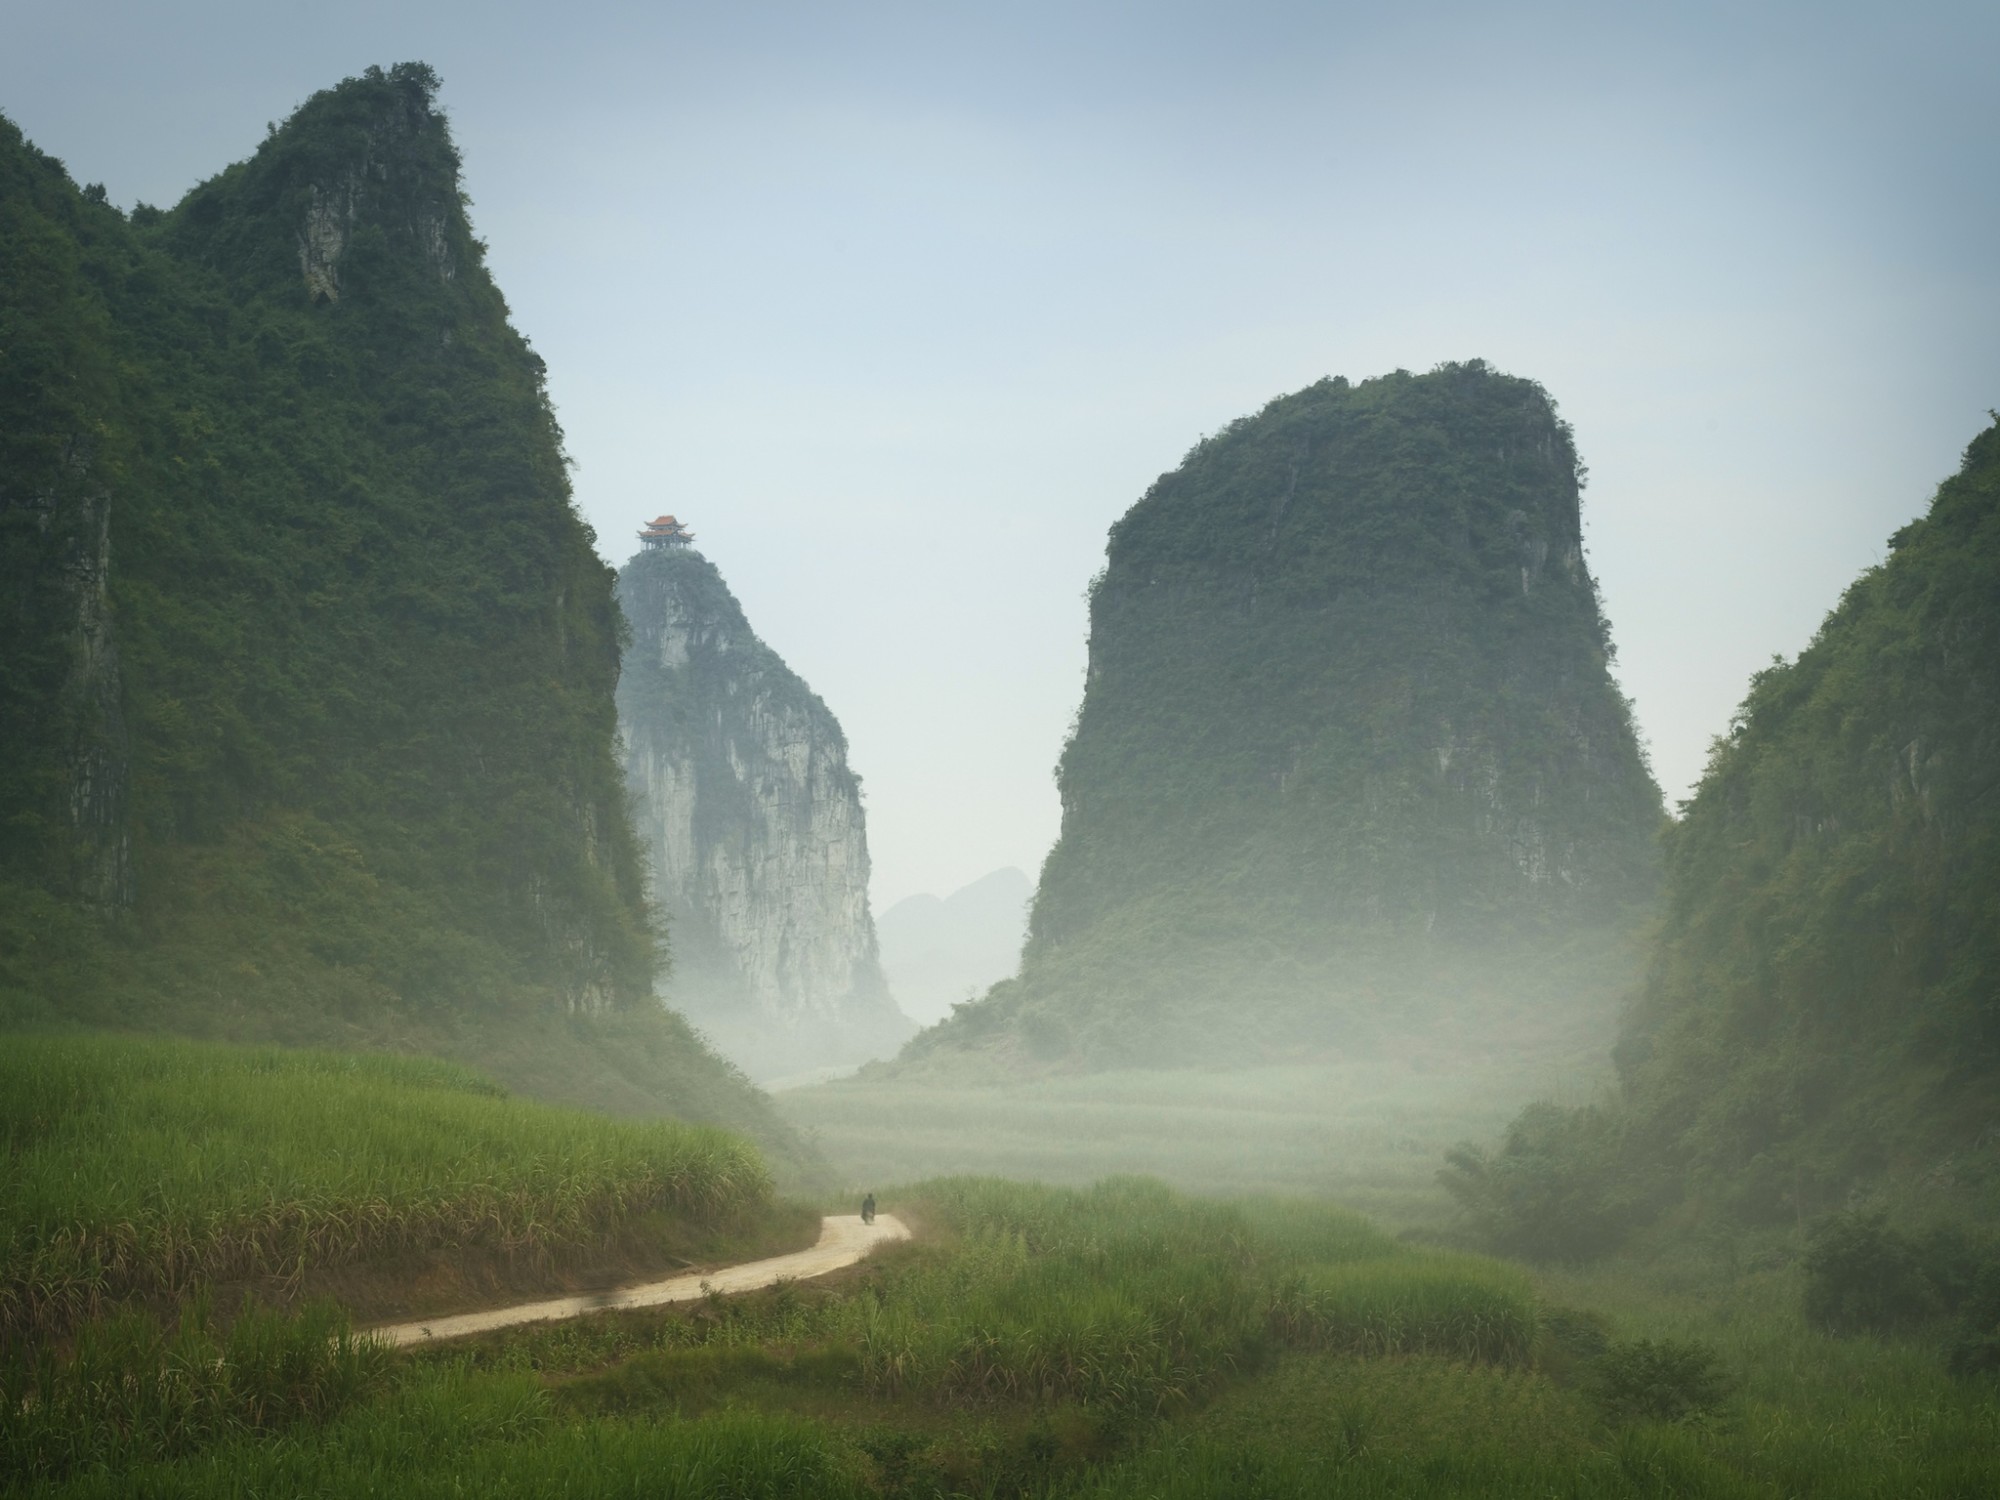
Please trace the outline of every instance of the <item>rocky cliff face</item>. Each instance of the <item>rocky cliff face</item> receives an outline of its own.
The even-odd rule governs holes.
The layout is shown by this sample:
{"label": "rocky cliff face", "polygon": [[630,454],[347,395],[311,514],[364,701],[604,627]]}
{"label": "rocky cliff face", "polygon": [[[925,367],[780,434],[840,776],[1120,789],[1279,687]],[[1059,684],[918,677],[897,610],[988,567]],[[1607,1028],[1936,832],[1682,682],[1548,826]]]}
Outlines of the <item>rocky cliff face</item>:
{"label": "rocky cliff face", "polygon": [[80,463],[73,483],[12,493],[0,483],[0,522],[8,533],[8,571],[20,592],[8,619],[9,680],[0,691],[0,712],[14,710],[0,752],[10,772],[0,803],[9,804],[15,836],[0,863],[34,868],[49,891],[99,914],[120,914],[132,904],[131,841],[128,817],[129,764],[117,643],[110,610],[109,498]]}
{"label": "rocky cliff face", "polygon": [[869,863],[859,781],[847,764],[845,739],[831,712],[752,630],[712,563],[686,547],[637,556],[619,575],[619,598],[633,633],[618,689],[628,789],[651,866],[654,898],[667,917],[674,960],[665,995],[756,1077],[866,1060],[894,1048],[914,1029],[897,1010],[882,979],[867,898]]}
{"label": "rocky cliff face", "polygon": [[129,754],[123,722],[123,695],[110,607],[109,496],[100,492],[84,497],[73,520],[68,557],[59,572],[67,606],[60,617],[67,627],[69,665],[58,701],[66,733],[67,810],[74,862],[69,888],[99,912],[123,912],[132,902],[130,831],[128,819]]}
{"label": "rocky cliff face", "polygon": [[1578,467],[1568,432],[1539,387],[1474,364],[1365,382],[1322,381],[1203,441],[1111,530],[1107,567],[1093,587],[1089,670],[1083,705],[1058,772],[1065,818],[1037,890],[1021,977],[944,1027],[935,1045],[1000,1036],[1051,1057],[1165,1059],[1348,1044],[1443,1014],[1499,1014],[1626,981],[1609,949],[1652,889],[1660,800],[1607,667],[1611,646],[1581,549]]}

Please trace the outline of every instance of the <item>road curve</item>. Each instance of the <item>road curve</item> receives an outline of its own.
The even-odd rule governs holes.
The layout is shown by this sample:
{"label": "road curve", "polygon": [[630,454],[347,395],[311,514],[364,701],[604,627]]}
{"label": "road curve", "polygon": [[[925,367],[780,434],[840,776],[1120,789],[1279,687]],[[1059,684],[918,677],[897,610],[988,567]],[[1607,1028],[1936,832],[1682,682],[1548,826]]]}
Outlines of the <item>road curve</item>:
{"label": "road curve", "polygon": [[810,1249],[702,1273],[694,1273],[614,1291],[554,1299],[491,1310],[363,1329],[362,1336],[395,1347],[450,1339],[526,1323],[563,1320],[595,1312],[697,1300],[708,1292],[733,1293],[760,1289],[784,1280],[813,1278],[856,1263],[882,1243],[910,1238],[909,1228],[892,1215],[878,1214],[871,1226],[863,1223],[857,1214],[823,1217],[820,1238]]}

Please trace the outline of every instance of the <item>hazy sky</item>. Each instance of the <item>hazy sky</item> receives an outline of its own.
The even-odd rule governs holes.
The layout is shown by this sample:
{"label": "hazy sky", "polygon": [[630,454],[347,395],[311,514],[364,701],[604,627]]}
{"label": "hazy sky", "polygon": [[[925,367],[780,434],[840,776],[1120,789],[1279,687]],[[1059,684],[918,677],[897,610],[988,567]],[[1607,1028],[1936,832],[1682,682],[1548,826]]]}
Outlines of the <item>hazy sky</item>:
{"label": "hazy sky", "polygon": [[921,889],[945,893],[1003,864],[1035,871],[1058,826],[1051,771],[1082,690],[1086,589],[1110,523],[1203,434],[1323,375],[1366,376],[1477,356],[1546,384],[1574,425],[1587,464],[1586,533],[1632,697],[1670,801],[1684,796],[1757,666],[1802,647],[1845,586],[1923,506],[2000,397],[2000,5],[1982,4],[1129,4],[323,4],[0,0],[0,110],[118,204],[167,203],[253,146],[311,92],[371,65],[421,58],[440,71],[481,234],[518,323],[548,360],[583,511],[621,564],[638,523],[664,509],[689,520],[760,630],[840,716],[867,787],[878,908]]}

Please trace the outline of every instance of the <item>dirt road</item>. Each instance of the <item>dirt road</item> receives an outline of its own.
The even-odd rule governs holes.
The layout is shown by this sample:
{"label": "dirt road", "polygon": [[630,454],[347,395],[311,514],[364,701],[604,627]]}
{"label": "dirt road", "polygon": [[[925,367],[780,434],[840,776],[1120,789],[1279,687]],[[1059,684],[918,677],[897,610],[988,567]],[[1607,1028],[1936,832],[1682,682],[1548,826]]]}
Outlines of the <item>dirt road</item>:
{"label": "dirt road", "polygon": [[567,1297],[497,1309],[365,1329],[365,1336],[396,1346],[443,1340],[532,1322],[561,1320],[603,1310],[644,1307],[699,1299],[709,1290],[728,1293],[756,1290],[786,1279],[808,1279],[857,1263],[881,1243],[910,1238],[909,1229],[892,1215],[878,1214],[872,1225],[864,1225],[858,1215],[825,1216],[818,1242],[809,1249],[767,1259],[608,1292]]}

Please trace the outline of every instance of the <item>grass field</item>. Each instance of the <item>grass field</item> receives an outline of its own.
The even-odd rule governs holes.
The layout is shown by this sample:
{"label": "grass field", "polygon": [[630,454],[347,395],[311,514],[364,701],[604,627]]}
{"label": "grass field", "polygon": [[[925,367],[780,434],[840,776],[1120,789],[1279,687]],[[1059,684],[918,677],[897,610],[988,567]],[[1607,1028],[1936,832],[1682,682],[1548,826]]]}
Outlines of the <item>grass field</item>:
{"label": "grass field", "polygon": [[446,1063],[105,1036],[11,1036],[0,1055],[0,1342],[57,1332],[125,1299],[173,1299],[221,1282],[294,1290],[314,1274],[378,1259],[400,1264],[433,1252],[490,1253],[532,1269],[603,1251],[624,1227],[641,1224],[670,1238],[745,1225],[770,1206],[770,1179],[755,1148],[719,1130],[661,1122],[616,1121],[508,1097],[485,1077]]}
{"label": "grass field", "polygon": [[[1043,1151],[1075,1173],[1111,1138],[1133,1156],[1174,1162],[1202,1193],[1128,1175],[1081,1187],[949,1175],[880,1194],[919,1234],[836,1276],[688,1306],[620,1312],[398,1354],[353,1336],[349,1313],[331,1304],[226,1307],[206,1291],[252,1265],[276,1295],[303,1262],[491,1247],[559,1259],[626,1225],[776,1214],[754,1150],[708,1131],[615,1122],[524,1104],[447,1065],[107,1039],[25,1042],[0,1060],[10,1286],[83,1265],[84,1289],[53,1309],[22,1301],[0,1360],[0,1494],[65,1496],[1171,1496],[1972,1497],[2000,1493],[2000,1383],[1949,1378],[1931,1341],[1833,1338],[1805,1324],[1797,1266],[1688,1244],[1583,1270],[1543,1270],[1421,1246],[1321,1197],[1221,1194],[1244,1175],[1189,1166],[1258,1140],[1269,1176],[1371,1192],[1405,1223],[1423,1221],[1430,1162],[1411,1141],[1469,1135],[1505,1095],[1458,1072],[1295,1070],[1177,1080],[1037,1084],[1052,1118],[1012,1105],[1020,1141],[978,1138],[1000,1107],[974,1100],[936,1153]],[[1062,1149],[1061,1130],[1097,1110],[1127,1123]],[[89,1308],[115,1295],[140,1299],[105,1317]]]}
{"label": "grass field", "polygon": [[[69,1444],[11,1438],[6,1468],[51,1495],[934,1496],[1518,1496],[1972,1497],[2000,1492],[2000,1394],[1990,1382],[1952,1383],[1922,1341],[1835,1340],[1805,1327],[1793,1271],[1775,1267],[1728,1278],[1689,1263],[1676,1291],[1626,1268],[1552,1274],[1400,1244],[1351,1212],[1301,1200],[1190,1200],[1155,1183],[1122,1179],[1082,1191],[955,1178],[884,1195],[923,1235],[840,1277],[697,1306],[615,1314],[386,1358],[380,1369],[303,1371],[298,1388],[335,1393],[320,1405],[295,1397],[271,1419],[214,1421],[148,1456],[131,1441],[92,1441],[87,1403],[68,1405]],[[1663,1350],[1710,1366],[1691,1408],[1659,1403]],[[5,1411],[37,1410],[10,1388]]]}
{"label": "grass field", "polygon": [[1111,1174],[1149,1174],[1196,1193],[1285,1193],[1327,1197],[1400,1226],[1437,1224],[1449,1211],[1434,1178],[1445,1151],[1464,1139],[1492,1140],[1523,1105],[1539,1097],[1582,1103],[1610,1081],[1605,1049],[1586,1040],[1524,1056],[1510,1052],[1479,1056],[1442,1046],[1429,1055],[1237,1069],[1052,1075],[995,1085],[970,1077],[858,1077],[777,1094],[779,1108],[851,1183],[862,1186],[965,1173],[1080,1185]]}

